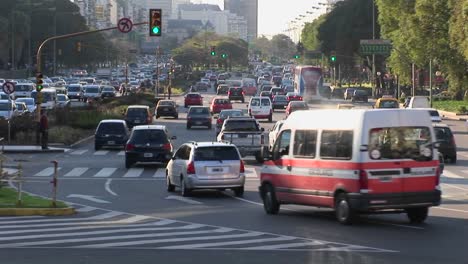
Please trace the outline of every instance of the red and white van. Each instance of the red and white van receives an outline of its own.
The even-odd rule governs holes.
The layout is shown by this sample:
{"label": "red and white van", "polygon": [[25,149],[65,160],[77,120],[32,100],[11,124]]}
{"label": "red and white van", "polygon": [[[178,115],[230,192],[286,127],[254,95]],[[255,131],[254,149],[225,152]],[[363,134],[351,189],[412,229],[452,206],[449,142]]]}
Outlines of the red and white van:
{"label": "red and white van", "polygon": [[329,109],[331,110],[310,110],[293,112],[285,121],[275,141],[272,151],[267,153],[261,172],[261,184],[259,191],[263,201],[265,211],[269,214],[277,214],[281,204],[298,204],[334,208],[338,220],[345,224],[351,223],[359,213],[370,213],[379,211],[398,212],[406,212],[411,222],[422,223],[427,217],[429,207],[439,205],[441,200],[439,162],[431,120],[427,111],[398,109],[370,110],[363,109],[347,110]]}

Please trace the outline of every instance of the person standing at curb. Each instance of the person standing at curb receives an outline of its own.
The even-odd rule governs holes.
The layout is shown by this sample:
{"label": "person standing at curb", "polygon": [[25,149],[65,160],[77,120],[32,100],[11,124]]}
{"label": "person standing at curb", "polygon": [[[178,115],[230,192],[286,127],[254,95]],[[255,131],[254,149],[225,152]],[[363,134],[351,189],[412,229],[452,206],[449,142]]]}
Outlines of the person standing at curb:
{"label": "person standing at curb", "polygon": [[41,110],[40,126],[41,140],[41,145],[43,150],[49,149],[48,148],[48,127],[49,129],[48,122],[48,118],[45,110]]}

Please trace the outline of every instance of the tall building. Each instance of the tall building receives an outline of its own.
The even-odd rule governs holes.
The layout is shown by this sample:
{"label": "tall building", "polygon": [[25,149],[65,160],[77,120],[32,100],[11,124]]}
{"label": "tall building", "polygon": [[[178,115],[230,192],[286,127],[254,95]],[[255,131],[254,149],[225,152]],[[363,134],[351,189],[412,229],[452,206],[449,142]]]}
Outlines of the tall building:
{"label": "tall building", "polygon": [[179,17],[179,5],[184,4],[190,4],[190,0],[172,0],[172,18],[175,19]]}
{"label": "tall building", "polygon": [[224,10],[227,10],[239,16],[244,17],[247,23],[247,41],[251,42],[252,41],[257,38],[258,32],[258,0],[224,0]]}

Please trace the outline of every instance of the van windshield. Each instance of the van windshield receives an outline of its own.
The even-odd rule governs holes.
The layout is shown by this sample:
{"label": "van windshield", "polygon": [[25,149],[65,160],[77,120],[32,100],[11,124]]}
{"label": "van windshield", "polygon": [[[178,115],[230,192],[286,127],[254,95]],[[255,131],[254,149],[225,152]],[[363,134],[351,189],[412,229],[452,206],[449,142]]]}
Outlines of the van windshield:
{"label": "van windshield", "polygon": [[375,128],[370,130],[368,150],[369,150],[369,155],[371,159],[412,159],[420,161],[432,160],[432,148],[430,147],[431,137],[430,129],[427,127],[387,127],[385,128]]}

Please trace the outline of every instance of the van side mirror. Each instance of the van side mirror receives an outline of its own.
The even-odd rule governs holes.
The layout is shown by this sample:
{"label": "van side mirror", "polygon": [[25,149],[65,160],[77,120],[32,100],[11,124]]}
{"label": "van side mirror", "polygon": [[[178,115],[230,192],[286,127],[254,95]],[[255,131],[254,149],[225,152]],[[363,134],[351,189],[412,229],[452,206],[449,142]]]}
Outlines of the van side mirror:
{"label": "van side mirror", "polygon": [[264,146],[261,150],[261,155],[264,161],[271,160],[272,160],[272,153],[269,149],[268,146]]}

